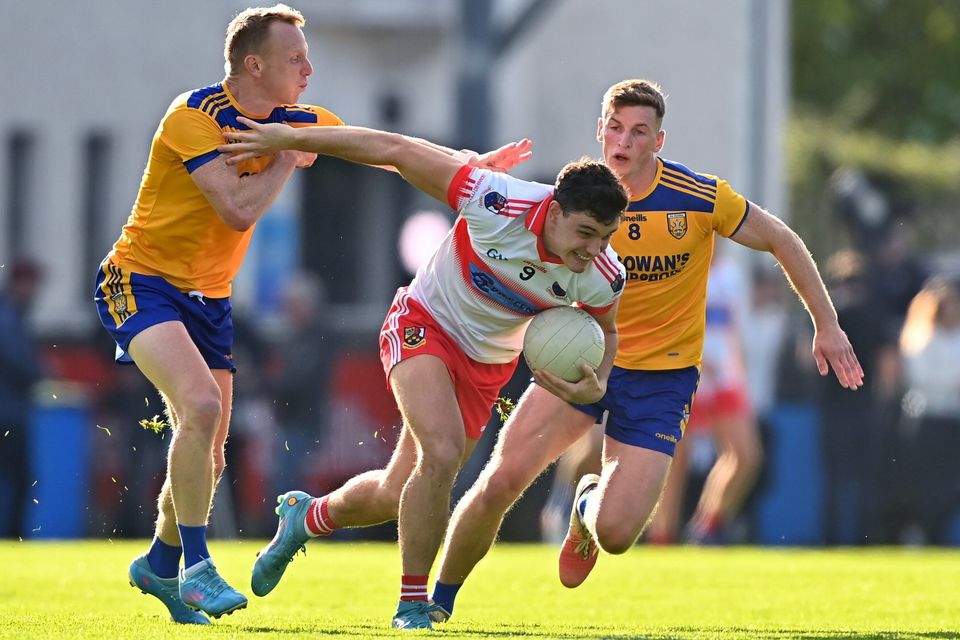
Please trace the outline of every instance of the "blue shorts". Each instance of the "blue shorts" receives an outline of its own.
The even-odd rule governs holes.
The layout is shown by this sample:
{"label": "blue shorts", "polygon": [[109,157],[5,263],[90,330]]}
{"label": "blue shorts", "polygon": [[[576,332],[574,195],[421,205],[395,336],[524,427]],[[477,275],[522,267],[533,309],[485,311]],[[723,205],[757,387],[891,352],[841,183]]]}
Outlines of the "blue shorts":
{"label": "blue shorts", "polygon": [[672,457],[685,429],[699,381],[699,369],[693,366],[674,370],[630,370],[614,366],[611,372],[605,396],[598,402],[590,405],[574,404],[574,407],[592,416],[599,422],[604,412],[608,412],[605,434],[622,443],[662,452]]}
{"label": "blue shorts", "polygon": [[161,277],[125,272],[109,262],[103,262],[96,280],[95,300],[101,322],[117,343],[116,361],[125,364],[134,363],[128,352],[129,345],[134,336],[152,326],[169,321],[177,321],[182,323],[210,369],[227,369],[234,373],[236,369],[232,361],[232,346],[233,338],[232,307],[229,298],[214,299],[204,298],[199,292],[183,293]]}

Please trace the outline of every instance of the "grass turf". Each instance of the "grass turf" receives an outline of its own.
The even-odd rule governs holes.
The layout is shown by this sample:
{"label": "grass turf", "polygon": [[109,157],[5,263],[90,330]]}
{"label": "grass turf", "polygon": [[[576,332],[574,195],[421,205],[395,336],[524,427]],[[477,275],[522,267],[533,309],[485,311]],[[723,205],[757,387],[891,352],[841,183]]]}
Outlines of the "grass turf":
{"label": "grass turf", "polygon": [[[638,547],[622,557],[602,556],[592,576],[578,590],[563,589],[556,576],[554,547],[504,544],[494,548],[460,592],[454,619],[437,627],[437,635],[455,638],[671,638],[694,639],[877,638],[960,639],[960,550],[869,549],[825,550],[736,548]],[[172,625],[160,603],[127,585],[127,563],[147,546],[145,541],[63,543],[0,542],[0,638],[87,638],[91,639],[228,637],[263,639],[381,637],[405,635],[388,629],[399,588],[399,565],[396,545],[313,542],[293,563],[283,581],[267,598],[255,598],[249,592],[249,570],[261,541],[219,541],[210,547],[223,576],[251,598],[249,607],[203,628]]]}

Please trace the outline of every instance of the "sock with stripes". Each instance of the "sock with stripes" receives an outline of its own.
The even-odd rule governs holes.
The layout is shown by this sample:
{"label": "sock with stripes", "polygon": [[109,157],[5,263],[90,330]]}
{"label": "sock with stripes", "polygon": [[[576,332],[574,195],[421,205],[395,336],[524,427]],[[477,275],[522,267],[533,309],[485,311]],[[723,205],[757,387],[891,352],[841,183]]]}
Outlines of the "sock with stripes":
{"label": "sock with stripes", "polygon": [[428,576],[402,575],[400,601],[428,601],[427,588]]}
{"label": "sock with stripes", "polygon": [[330,534],[339,527],[331,518],[328,511],[328,502],[329,496],[323,496],[325,497],[313,499],[305,517],[305,528],[307,533],[310,537],[325,536]]}

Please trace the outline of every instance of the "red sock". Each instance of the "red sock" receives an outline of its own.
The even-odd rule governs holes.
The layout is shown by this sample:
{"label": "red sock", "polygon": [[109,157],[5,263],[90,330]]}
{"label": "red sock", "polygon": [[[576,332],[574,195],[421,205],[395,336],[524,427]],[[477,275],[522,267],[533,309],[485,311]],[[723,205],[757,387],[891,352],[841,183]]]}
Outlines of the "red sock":
{"label": "red sock", "polygon": [[333,531],[339,527],[331,518],[328,511],[328,496],[324,496],[313,500],[305,518],[305,524],[308,534],[312,537],[329,535]]}
{"label": "red sock", "polygon": [[428,575],[419,576],[407,575],[402,575],[400,601],[424,601],[428,600],[427,587]]}

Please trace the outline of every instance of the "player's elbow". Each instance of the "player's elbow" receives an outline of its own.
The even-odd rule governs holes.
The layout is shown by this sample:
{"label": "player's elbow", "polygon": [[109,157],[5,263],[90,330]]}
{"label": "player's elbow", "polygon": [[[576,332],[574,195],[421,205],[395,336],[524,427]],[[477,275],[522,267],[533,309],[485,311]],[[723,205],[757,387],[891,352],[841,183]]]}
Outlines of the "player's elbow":
{"label": "player's elbow", "polygon": [[218,209],[218,213],[225,224],[231,229],[238,232],[246,232],[255,224],[257,217],[250,212],[239,206],[231,206]]}
{"label": "player's elbow", "polygon": [[400,171],[406,157],[407,157],[411,144],[416,144],[401,134],[389,132],[384,134],[382,138],[382,145],[380,157],[382,161],[378,163],[381,166],[390,166]]}

